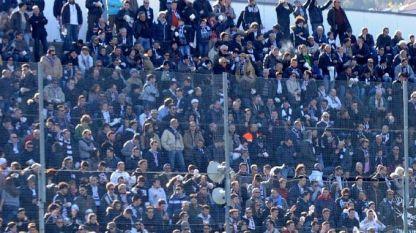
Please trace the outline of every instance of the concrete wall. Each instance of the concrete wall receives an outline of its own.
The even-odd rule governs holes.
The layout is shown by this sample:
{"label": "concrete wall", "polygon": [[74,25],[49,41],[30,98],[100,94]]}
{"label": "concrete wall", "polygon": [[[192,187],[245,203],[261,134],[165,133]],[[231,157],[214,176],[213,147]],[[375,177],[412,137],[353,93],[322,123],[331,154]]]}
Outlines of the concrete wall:
{"label": "concrete wall", "polygon": [[[412,34],[416,34],[416,16],[387,13],[373,12],[347,11],[347,13],[355,34],[359,34],[362,27],[367,26],[370,32],[375,36],[386,26],[389,27],[392,35],[396,30],[400,30],[403,32],[403,36],[407,39]],[[47,26],[48,36],[48,40],[51,41],[55,40],[59,41],[60,39],[57,20],[53,16],[53,0],[46,0],[45,15],[48,18],[49,22]],[[275,5],[263,4],[259,6],[263,23],[266,29],[270,29],[277,22],[275,10]],[[80,37],[85,39],[87,23],[87,11],[85,7],[85,0],[75,0],[82,8],[84,16],[84,23],[81,28]],[[237,14],[244,9],[246,3],[234,2],[232,4]],[[159,0],[150,0],[151,7],[155,10],[155,15],[157,15],[157,11],[159,7]],[[142,0],[136,0],[141,4],[142,4]],[[326,22],[326,10],[324,18]],[[329,28],[327,24],[325,28]]]}

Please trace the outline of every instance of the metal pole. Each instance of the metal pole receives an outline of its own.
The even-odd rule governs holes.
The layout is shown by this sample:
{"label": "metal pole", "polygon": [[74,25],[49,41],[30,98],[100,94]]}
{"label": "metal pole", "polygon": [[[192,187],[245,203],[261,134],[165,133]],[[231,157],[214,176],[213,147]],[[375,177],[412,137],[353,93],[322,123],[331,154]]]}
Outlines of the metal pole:
{"label": "metal pole", "polygon": [[39,103],[39,107],[38,112],[39,116],[39,120],[40,140],[39,138],[40,146],[40,165],[41,163],[40,170],[38,176],[38,193],[39,199],[38,203],[39,209],[39,233],[45,233],[44,211],[45,211],[46,196],[45,167],[46,167],[45,158],[45,121],[43,113],[44,105],[43,79],[44,78],[41,72],[41,67],[39,62],[38,64],[38,81]]}
{"label": "metal pole", "polygon": [[230,150],[229,145],[230,141],[229,136],[228,111],[228,84],[227,73],[224,72],[222,76],[223,89],[224,107],[224,140],[225,162],[226,166],[225,179],[225,193],[226,201],[225,214],[226,232],[228,233],[232,233],[231,228],[229,220],[230,200],[231,191],[230,184],[231,183],[230,176]]}
{"label": "metal pole", "polygon": [[404,198],[403,207],[403,230],[404,232],[408,232],[408,222],[409,192],[409,188],[408,163],[409,159],[408,140],[409,140],[408,135],[408,81],[406,80],[402,82],[403,94],[403,121],[404,143],[404,171],[405,169],[404,176],[404,191],[403,200]]}

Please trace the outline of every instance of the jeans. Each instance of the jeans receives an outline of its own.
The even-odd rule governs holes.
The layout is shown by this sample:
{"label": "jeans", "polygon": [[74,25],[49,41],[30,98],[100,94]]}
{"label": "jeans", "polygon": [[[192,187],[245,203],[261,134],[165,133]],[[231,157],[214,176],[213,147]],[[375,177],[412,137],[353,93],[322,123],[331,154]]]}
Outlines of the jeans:
{"label": "jeans", "polygon": [[176,171],[184,172],[185,170],[185,164],[183,154],[183,152],[178,150],[174,150],[172,151],[168,151],[168,153],[169,161],[173,171],[178,170]]}
{"label": "jeans", "polygon": [[328,75],[324,75],[323,78],[323,83],[325,88],[325,92],[328,93],[329,93],[329,91],[335,87],[335,83],[334,81],[330,81],[330,76]]}
{"label": "jeans", "polygon": [[79,31],[79,27],[78,25],[74,25],[66,24],[65,27],[67,31],[67,35],[65,36],[64,43],[64,50],[70,50],[72,47],[72,43],[77,41],[78,39]]}
{"label": "jeans", "polygon": [[185,46],[180,46],[179,49],[180,52],[182,57],[187,56],[191,56],[190,51],[190,46],[188,45],[183,45]]}
{"label": "jeans", "polygon": [[208,55],[209,49],[209,44],[207,43],[199,43],[198,46],[199,55],[202,57],[206,57]]}
{"label": "jeans", "polygon": [[138,41],[142,46],[145,49],[143,50],[147,50],[151,48],[151,42],[150,38],[146,38],[140,37],[139,36]]}

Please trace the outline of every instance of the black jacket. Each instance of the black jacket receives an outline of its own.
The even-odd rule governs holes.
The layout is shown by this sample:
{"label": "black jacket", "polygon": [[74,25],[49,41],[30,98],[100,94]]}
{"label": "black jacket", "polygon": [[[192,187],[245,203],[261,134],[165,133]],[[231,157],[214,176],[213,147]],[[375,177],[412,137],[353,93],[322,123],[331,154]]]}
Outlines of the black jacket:
{"label": "black jacket", "polygon": [[340,8],[341,14],[343,18],[344,16],[344,25],[337,25],[336,20],[336,10],[333,6],[328,12],[327,19],[328,23],[331,27],[331,30],[337,30],[342,29],[346,30],[351,28],[351,26],[344,9]]}
{"label": "black jacket", "polygon": [[170,29],[170,25],[166,22],[167,23],[163,23],[158,20],[156,24],[153,25],[153,36],[154,40],[160,42],[164,42],[164,43],[172,41],[172,30]]}
{"label": "black jacket", "polygon": [[[104,3],[100,0],[86,0],[85,6],[88,10],[88,15],[90,15],[101,16],[101,15],[103,12],[103,7],[97,7],[93,4],[95,3],[98,2]],[[104,4],[103,5],[104,7]]]}
{"label": "black jacket", "polygon": [[149,21],[144,21],[138,20],[134,23],[134,36],[137,40],[139,37],[146,38],[151,38],[152,36],[151,23],[147,22]]}
{"label": "black jacket", "polygon": [[328,67],[331,66],[333,66],[333,63],[331,59],[333,54],[321,53],[318,60],[319,62],[319,67],[322,71],[322,74],[325,75],[329,75]]}
{"label": "black jacket", "polygon": [[149,171],[161,171],[162,169],[163,163],[161,153],[160,151],[157,151],[158,163],[156,164],[155,158],[153,154],[149,149],[144,155],[143,157],[148,161],[148,167]]}
{"label": "black jacket", "polygon": [[244,29],[248,29],[251,23],[256,22],[260,25],[262,24],[261,18],[260,15],[260,11],[257,5],[252,6],[250,5],[249,5],[245,7],[243,18],[244,25],[243,26]]}
{"label": "black jacket", "polygon": [[213,10],[209,1],[207,0],[196,0],[193,5],[193,7],[196,12],[197,19],[201,19],[209,17]]}
{"label": "black jacket", "polygon": [[310,4],[308,9],[309,13],[309,16],[311,24],[322,24],[323,22],[323,16],[322,12],[328,8],[331,5],[332,1],[330,0],[324,5],[323,6],[315,5],[315,2],[318,0],[312,0]]}
{"label": "black jacket", "polygon": [[56,18],[60,16],[61,16],[62,11],[62,7],[67,3],[67,0],[56,0],[54,1],[53,10],[53,14]]}
{"label": "black jacket", "polygon": [[278,24],[286,29],[289,29],[290,21],[290,15],[294,10],[294,9],[293,5],[289,4],[288,3],[289,7],[287,10],[284,6],[283,3],[279,3],[275,9],[277,14]]}
{"label": "black jacket", "polygon": [[138,12],[145,12],[147,21],[150,24],[152,24],[154,19],[154,13],[153,9],[149,7],[147,10],[144,6],[140,6],[138,10]]}
{"label": "black jacket", "polygon": [[[62,11],[62,23],[63,25],[71,23],[70,22],[70,5],[71,4],[67,3],[63,6]],[[78,23],[80,26],[83,22],[83,18],[81,9],[79,5],[75,3],[75,5],[77,12]]]}
{"label": "black jacket", "polygon": [[48,22],[48,21],[45,16],[42,13],[37,16],[33,15],[29,18],[29,24],[31,25],[32,29],[32,36],[34,39],[39,38],[45,37],[47,36],[47,32],[45,28],[45,26]]}
{"label": "black jacket", "polygon": [[116,228],[123,231],[123,232],[131,229],[132,227],[132,219],[127,218],[121,214],[122,215],[118,215],[120,216],[115,217],[113,221],[115,222],[116,226]]}
{"label": "black jacket", "polygon": [[390,36],[389,35],[385,36],[382,34],[381,34],[377,37],[376,46],[378,48],[386,48],[388,46],[392,47],[392,40]]}
{"label": "black jacket", "polygon": [[[22,21],[20,11],[17,11],[13,13],[10,18],[10,24],[13,31],[22,31],[21,27],[22,25]],[[25,28],[23,32],[29,32],[30,28],[28,23],[27,23]],[[26,20],[26,23],[29,19],[29,15],[26,13],[24,13],[24,16]]]}

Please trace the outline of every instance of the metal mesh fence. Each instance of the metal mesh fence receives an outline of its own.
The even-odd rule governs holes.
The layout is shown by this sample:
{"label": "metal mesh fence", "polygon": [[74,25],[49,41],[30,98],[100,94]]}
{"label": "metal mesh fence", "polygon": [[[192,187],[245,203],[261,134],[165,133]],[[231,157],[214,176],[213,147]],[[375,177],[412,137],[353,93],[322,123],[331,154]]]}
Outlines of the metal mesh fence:
{"label": "metal mesh fence", "polygon": [[[353,231],[354,226],[364,231],[372,227],[379,231],[401,231],[403,224],[403,196],[408,195],[410,202],[408,223],[413,228],[416,184],[414,173],[410,170],[410,191],[406,194],[403,187],[404,158],[402,82],[376,82],[354,76],[333,78],[306,73],[301,76],[283,73],[258,76],[243,72],[236,76],[228,75],[228,100],[224,99],[222,74],[211,74],[210,67],[188,72],[173,72],[167,68],[148,73],[131,69],[101,68],[99,62],[86,72],[70,66],[63,66],[63,77],[55,77],[40,64],[10,64],[8,73],[11,85],[3,88],[0,104],[4,116],[0,141],[3,152],[0,163],[1,217],[5,224],[15,221],[18,231],[38,226],[44,220],[46,232],[60,231],[73,232],[91,231],[100,232],[115,230],[145,232],[171,232],[176,229],[194,232],[222,231],[226,221],[224,195],[225,179],[218,178],[218,173],[207,170],[210,161],[224,162],[229,156],[231,169],[230,217],[229,222],[234,232],[262,232],[274,230],[309,232],[320,228]],[[45,186],[37,187],[40,167],[39,140],[39,91],[43,92],[45,128]],[[416,150],[414,113],[416,104],[412,94],[415,85],[409,83],[409,163],[413,168]],[[45,216],[39,220],[38,212],[40,188],[46,192]],[[37,80],[44,78],[44,90],[37,90]],[[224,115],[224,100],[229,102],[229,115]],[[225,145],[224,130],[230,133],[230,143]],[[228,119],[229,129],[224,128],[224,118]],[[225,146],[231,152],[225,155]]]}

